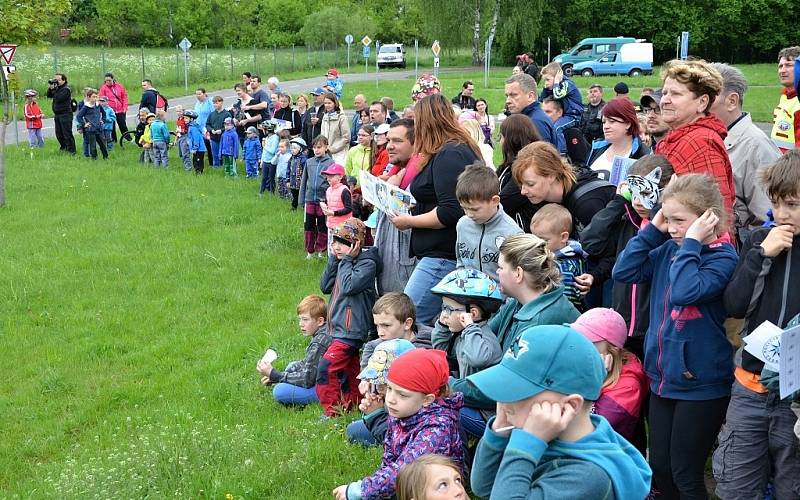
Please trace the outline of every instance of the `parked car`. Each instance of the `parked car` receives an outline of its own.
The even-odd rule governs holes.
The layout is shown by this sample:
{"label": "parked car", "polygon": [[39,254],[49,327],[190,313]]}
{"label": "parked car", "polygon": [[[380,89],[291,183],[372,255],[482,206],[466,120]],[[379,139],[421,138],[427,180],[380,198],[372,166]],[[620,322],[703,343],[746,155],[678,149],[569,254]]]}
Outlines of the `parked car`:
{"label": "parked car", "polygon": [[636,42],[636,38],[619,36],[612,37],[586,38],[582,40],[568,51],[557,56],[553,60],[561,64],[564,74],[572,76],[574,64],[595,59],[610,51],[618,51],[623,44]]}
{"label": "parked car", "polygon": [[377,55],[377,64],[379,68],[390,67],[395,67],[406,68],[406,59],[405,50],[403,44],[385,44],[380,46]]}
{"label": "parked car", "polygon": [[593,60],[575,64],[573,68],[573,74],[579,74],[585,77],[597,75],[621,75],[638,76],[652,73],[653,53],[652,43],[637,43],[623,44],[619,51],[610,51]]}

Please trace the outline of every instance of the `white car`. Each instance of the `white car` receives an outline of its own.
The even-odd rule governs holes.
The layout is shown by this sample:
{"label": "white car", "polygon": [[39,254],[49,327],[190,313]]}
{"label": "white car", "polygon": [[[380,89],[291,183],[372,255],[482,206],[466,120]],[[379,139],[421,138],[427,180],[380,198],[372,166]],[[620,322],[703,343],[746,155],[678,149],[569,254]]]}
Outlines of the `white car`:
{"label": "white car", "polygon": [[406,63],[405,50],[403,44],[386,44],[381,46],[380,47],[377,56],[377,63],[379,68],[390,67],[395,67],[406,68]]}

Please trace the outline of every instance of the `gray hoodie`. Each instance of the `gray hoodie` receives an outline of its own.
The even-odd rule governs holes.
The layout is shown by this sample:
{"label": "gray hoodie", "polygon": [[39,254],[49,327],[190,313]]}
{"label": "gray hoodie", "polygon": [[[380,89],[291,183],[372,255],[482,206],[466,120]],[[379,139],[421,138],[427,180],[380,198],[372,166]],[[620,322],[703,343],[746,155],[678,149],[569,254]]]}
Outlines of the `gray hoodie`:
{"label": "gray hoodie", "polygon": [[477,224],[466,216],[461,217],[456,225],[457,237],[456,248],[457,268],[471,268],[484,272],[497,281],[497,268],[499,256],[499,247],[508,236],[524,232],[517,223],[503,211],[502,205],[498,205],[497,213],[484,224]]}

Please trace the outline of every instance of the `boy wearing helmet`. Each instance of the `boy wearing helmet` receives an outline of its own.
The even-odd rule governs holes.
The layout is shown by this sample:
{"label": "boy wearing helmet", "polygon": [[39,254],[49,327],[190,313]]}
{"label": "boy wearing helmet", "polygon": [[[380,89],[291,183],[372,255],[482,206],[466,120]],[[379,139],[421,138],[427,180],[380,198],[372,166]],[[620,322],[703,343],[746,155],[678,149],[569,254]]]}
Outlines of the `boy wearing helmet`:
{"label": "boy wearing helmet", "polygon": [[41,109],[38,104],[36,98],[38,94],[36,90],[32,89],[27,89],[24,93],[26,100],[24,108],[24,113],[30,148],[39,148],[44,146],[42,131],[43,124],[42,119],[44,116]]}
{"label": "boy wearing helmet", "polygon": [[366,233],[366,228],[361,220],[351,217],[343,222],[333,230],[332,255],[329,256],[327,266],[321,278],[320,287],[323,293],[330,294],[328,325],[333,339],[318,368],[316,391],[326,416],[335,416],[340,408],[347,409],[358,405],[360,398],[357,376],[359,372],[359,351],[370,332],[374,330],[371,311],[377,299],[376,278],[380,270],[381,260],[375,247],[362,248]]}
{"label": "boy wearing helmet", "polygon": [[188,125],[188,130],[189,150],[192,155],[192,160],[196,175],[202,174],[204,169],[204,161],[206,149],[203,130],[197,121],[198,114],[193,110],[186,110],[183,115]]}

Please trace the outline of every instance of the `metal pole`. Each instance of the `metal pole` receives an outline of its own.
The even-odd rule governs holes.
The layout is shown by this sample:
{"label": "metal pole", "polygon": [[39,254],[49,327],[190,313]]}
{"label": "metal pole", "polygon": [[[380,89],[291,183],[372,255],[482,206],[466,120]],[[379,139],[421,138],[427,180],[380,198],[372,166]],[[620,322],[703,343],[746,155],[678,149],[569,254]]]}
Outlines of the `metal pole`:
{"label": "metal pole", "polygon": [[204,78],[208,80],[208,48],[206,44],[205,47],[205,57],[204,74]]}
{"label": "metal pole", "polygon": [[277,50],[276,45],[273,45],[273,75],[277,75],[278,74],[277,65]]}
{"label": "metal pole", "polygon": [[145,70],[144,51],[144,47],[142,44],[141,49],[141,66],[142,80],[146,79],[145,78]]}
{"label": "metal pole", "polygon": [[551,59],[551,40],[549,36],[547,39],[547,62],[549,63]]}
{"label": "metal pole", "polygon": [[185,92],[188,93],[188,71],[189,57],[189,53],[187,49],[185,52],[184,50],[184,82]]}
{"label": "metal pole", "polygon": [[54,45],[53,50],[53,73],[58,73],[58,49]]}
{"label": "metal pole", "polygon": [[365,57],[365,74],[368,74],[368,68],[369,56]]}
{"label": "metal pole", "polygon": [[379,42],[376,41],[376,48],[375,69],[375,80],[376,88],[378,88],[378,72],[379,74],[378,55],[380,46]]}
{"label": "metal pole", "polygon": [[101,45],[101,58],[102,72],[104,76],[106,72],[105,50],[105,47]]}
{"label": "metal pole", "polygon": [[295,64],[295,46],[293,43],[292,48],[292,72],[294,72],[296,67]]}
{"label": "metal pole", "polygon": [[229,46],[230,60],[230,69],[231,77],[233,77],[235,76],[234,72],[234,68],[233,55],[232,45]]}
{"label": "metal pole", "polygon": [[258,72],[257,62],[256,47],[254,43],[253,48],[253,71]]}
{"label": "metal pole", "polygon": [[12,105],[13,122],[13,126],[15,133],[15,142],[18,147],[19,145],[19,128],[17,124],[17,103],[15,93],[16,92],[12,90],[10,94]]}
{"label": "metal pole", "polygon": [[176,51],[175,55],[176,59],[176,85],[179,85],[180,79],[180,50],[178,46],[176,44]]}
{"label": "metal pole", "polygon": [[418,39],[415,39],[414,43],[415,49],[415,80],[418,79],[418,72],[419,52],[419,46]]}
{"label": "metal pole", "polygon": [[347,44],[347,63],[348,73],[350,69],[350,52],[351,44]]}

